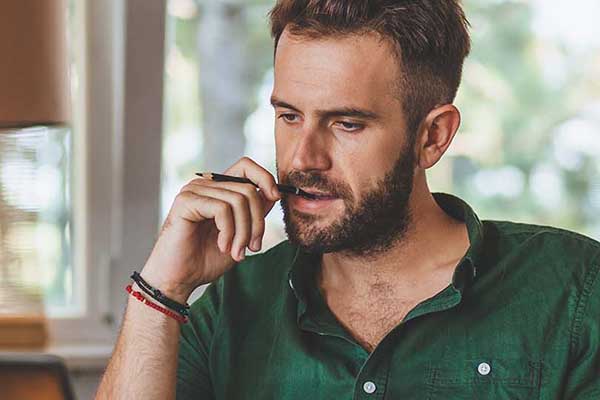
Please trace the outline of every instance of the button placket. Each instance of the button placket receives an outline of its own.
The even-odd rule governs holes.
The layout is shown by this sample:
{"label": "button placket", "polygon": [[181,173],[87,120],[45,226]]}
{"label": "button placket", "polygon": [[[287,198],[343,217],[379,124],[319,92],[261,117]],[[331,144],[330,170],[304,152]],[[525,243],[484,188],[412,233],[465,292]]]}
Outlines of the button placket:
{"label": "button placket", "polygon": [[388,351],[388,344],[392,336],[389,332],[374,349],[369,353],[357,344],[357,346],[366,357],[356,376],[353,399],[358,400],[376,399],[379,400],[383,398],[387,391],[388,379],[390,372],[389,368],[393,351]]}

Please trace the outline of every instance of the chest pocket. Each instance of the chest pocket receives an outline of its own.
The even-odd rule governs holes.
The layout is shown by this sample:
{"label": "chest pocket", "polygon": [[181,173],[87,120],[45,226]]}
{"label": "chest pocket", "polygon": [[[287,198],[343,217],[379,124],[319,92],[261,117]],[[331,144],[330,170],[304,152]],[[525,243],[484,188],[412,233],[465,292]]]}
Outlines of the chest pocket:
{"label": "chest pocket", "polygon": [[482,358],[463,361],[458,360],[450,362],[430,363],[427,380],[429,389],[427,399],[432,400],[445,399],[462,400],[460,399],[530,400],[539,398],[541,377],[541,362],[518,358],[506,359],[499,358],[489,359]]}

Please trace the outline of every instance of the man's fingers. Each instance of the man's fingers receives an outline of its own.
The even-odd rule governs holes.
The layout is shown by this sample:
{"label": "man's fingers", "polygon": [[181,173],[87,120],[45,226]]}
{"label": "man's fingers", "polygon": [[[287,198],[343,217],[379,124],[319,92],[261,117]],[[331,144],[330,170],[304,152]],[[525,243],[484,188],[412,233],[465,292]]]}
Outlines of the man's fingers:
{"label": "man's fingers", "polygon": [[[232,258],[238,261],[244,258],[246,245],[250,244],[252,224],[253,223],[250,208],[250,200],[245,194],[220,187],[196,184],[189,184],[184,187],[184,192],[191,192],[200,196],[218,199],[229,204],[233,215],[233,222],[235,230],[231,244],[230,251]],[[255,204],[260,200],[254,199]],[[253,207],[262,207],[257,204]]]}
{"label": "man's fingers", "polygon": [[200,195],[190,191],[184,191],[179,193],[175,201],[182,204],[177,207],[180,217],[191,222],[197,222],[212,218],[219,232],[217,244],[221,252],[225,253],[230,251],[231,244],[235,231],[233,211],[230,204],[222,200],[207,196]]}
{"label": "man's fingers", "polygon": [[258,185],[261,190],[265,195],[266,198],[272,201],[278,201],[281,197],[279,191],[277,188],[275,179],[271,173],[248,157],[243,157],[226,171],[225,174],[247,178]]}
{"label": "man's fingers", "polygon": [[[234,182],[218,182],[206,179],[194,179],[182,188],[179,196],[185,197],[187,193],[193,194],[199,198],[189,199],[190,204],[194,204],[193,208],[202,210],[202,207],[198,208],[199,199],[213,199],[228,203],[230,217],[220,216],[222,226],[232,225],[233,230],[229,231],[227,226],[223,232],[217,223],[218,232],[217,243],[220,250],[228,249],[233,259],[239,261],[244,258],[246,246],[255,252],[260,250],[265,229],[265,216],[272,208],[275,202],[281,198],[275,180],[271,173],[245,156],[225,172],[230,175],[247,178],[259,187],[259,192],[254,185]],[[211,210],[214,216],[202,215],[202,211],[195,215],[194,210],[187,210],[187,214],[192,215],[191,219],[214,218],[216,223],[215,211]],[[222,210],[221,215],[228,214]],[[226,223],[225,219],[231,221]]]}
{"label": "man's fingers", "polygon": [[228,190],[236,191],[242,195],[247,199],[247,202],[250,213],[250,221],[251,219],[250,229],[249,248],[254,251],[258,251],[260,249],[265,228],[264,213],[264,207],[263,200],[253,186],[247,185],[232,185]]}
{"label": "man's fingers", "polygon": [[252,184],[243,184],[231,182],[216,182],[204,179],[194,179],[181,190],[197,190],[201,192],[203,187],[223,188],[228,190],[237,192],[244,195],[248,200],[251,217],[251,230],[249,248],[253,251],[259,251],[262,246],[262,240],[265,229],[265,222],[264,218],[273,206],[274,202],[267,199],[263,192],[258,192]]}
{"label": "man's fingers", "polygon": [[267,216],[272,209],[276,202],[270,200],[266,198],[262,192],[258,192],[258,194],[262,201],[263,207],[263,215],[262,213],[263,218]]}

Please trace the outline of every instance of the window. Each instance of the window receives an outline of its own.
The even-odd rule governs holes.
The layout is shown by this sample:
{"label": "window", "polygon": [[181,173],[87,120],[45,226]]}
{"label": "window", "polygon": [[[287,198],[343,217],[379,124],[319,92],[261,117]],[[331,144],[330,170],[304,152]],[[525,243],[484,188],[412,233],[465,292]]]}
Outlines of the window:
{"label": "window", "polygon": [[65,193],[65,203],[60,205],[70,213],[69,229],[58,231],[71,246],[71,255],[65,255],[66,263],[53,260],[56,273],[65,275],[56,295],[48,297],[48,325],[50,337],[50,350],[64,356],[69,360],[93,355],[102,362],[110,353],[127,297],[124,288],[132,271],[141,269],[153,245],[159,218],[160,152],[165,7],[163,2],[130,1],[126,2],[103,2],[72,0],[70,4],[70,46],[73,52],[73,125],[68,138],[57,137],[56,142],[62,146],[57,150],[51,146],[51,154],[66,152],[65,147],[70,145],[70,152],[58,181],[47,181],[47,185],[57,183]]}

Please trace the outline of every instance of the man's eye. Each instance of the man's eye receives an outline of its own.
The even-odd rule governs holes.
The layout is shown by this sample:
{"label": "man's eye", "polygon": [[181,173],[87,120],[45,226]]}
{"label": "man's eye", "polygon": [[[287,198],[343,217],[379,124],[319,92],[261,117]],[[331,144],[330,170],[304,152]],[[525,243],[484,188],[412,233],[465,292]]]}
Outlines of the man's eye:
{"label": "man's eye", "polygon": [[353,132],[358,131],[364,128],[364,124],[355,123],[344,121],[340,121],[336,123],[344,130],[349,132]]}
{"label": "man's eye", "polygon": [[291,123],[296,122],[297,115],[293,114],[282,114],[278,117],[283,119],[287,122]]}

